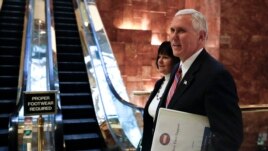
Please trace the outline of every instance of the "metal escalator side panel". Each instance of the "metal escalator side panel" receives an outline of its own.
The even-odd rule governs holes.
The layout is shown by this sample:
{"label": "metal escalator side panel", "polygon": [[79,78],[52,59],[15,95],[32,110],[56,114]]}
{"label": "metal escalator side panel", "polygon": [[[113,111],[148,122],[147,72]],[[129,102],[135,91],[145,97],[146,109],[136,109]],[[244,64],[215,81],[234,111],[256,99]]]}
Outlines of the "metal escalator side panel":
{"label": "metal escalator side panel", "polygon": [[[25,14],[24,21],[24,32],[22,43],[22,48],[20,73],[19,88],[20,93],[17,100],[19,106],[15,114],[11,117],[10,122],[11,127],[9,128],[10,132],[10,136],[14,135],[13,139],[9,141],[15,143],[10,143],[9,148],[11,150],[22,150],[26,146],[25,141],[27,144],[27,149],[31,148],[36,149],[38,145],[36,139],[37,141],[37,135],[42,134],[44,142],[42,147],[52,151],[54,150],[54,131],[61,126],[55,126],[55,120],[56,122],[60,121],[58,116],[54,116],[52,113],[48,115],[42,115],[44,120],[43,127],[44,128],[41,133],[35,131],[31,131],[31,138],[26,138],[24,133],[26,128],[30,126],[31,127],[39,126],[37,122],[37,118],[36,114],[26,116],[24,113],[24,97],[25,91],[38,91],[38,93],[46,93],[54,88],[53,74],[54,70],[50,68],[52,63],[47,62],[52,61],[50,45],[46,44],[51,41],[49,33],[51,31],[44,27],[50,27],[50,23],[48,23],[46,19],[50,19],[49,11],[50,11],[48,6],[49,0],[44,1],[42,0],[28,0],[26,6],[27,10]],[[26,119],[31,118],[31,124],[26,125]],[[58,148],[57,148],[57,150],[63,150]],[[53,90],[53,95],[55,93]],[[39,14],[34,13],[38,12]],[[39,84],[43,86],[37,85]]]}
{"label": "metal escalator side panel", "polygon": [[[140,127],[136,118],[138,117],[142,118],[142,115],[138,113],[136,106],[132,105],[128,102],[128,97],[115,59],[108,39],[99,14],[96,5],[94,1],[78,1],[78,6],[81,12],[83,20],[83,29],[85,33],[85,38],[88,50],[87,54],[86,61],[88,61],[88,70],[93,78],[96,84],[95,87],[91,86],[92,91],[95,101],[95,108],[97,108],[96,113],[99,118],[100,123],[104,121],[105,122],[112,123],[112,121],[118,120],[117,124],[110,124],[111,133],[116,135],[115,137],[120,145],[122,149],[137,147],[138,144],[141,137],[141,132]],[[122,133],[119,137],[117,132],[119,126]]]}

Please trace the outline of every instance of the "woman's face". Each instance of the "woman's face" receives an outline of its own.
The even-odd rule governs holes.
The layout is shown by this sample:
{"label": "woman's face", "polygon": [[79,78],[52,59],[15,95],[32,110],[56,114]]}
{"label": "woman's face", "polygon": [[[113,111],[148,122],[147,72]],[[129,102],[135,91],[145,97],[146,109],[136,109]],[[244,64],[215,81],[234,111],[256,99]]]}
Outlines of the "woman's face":
{"label": "woman's face", "polygon": [[159,72],[165,75],[170,73],[172,69],[173,64],[172,59],[170,56],[163,54],[159,54],[158,63],[157,61],[158,65],[158,68]]}

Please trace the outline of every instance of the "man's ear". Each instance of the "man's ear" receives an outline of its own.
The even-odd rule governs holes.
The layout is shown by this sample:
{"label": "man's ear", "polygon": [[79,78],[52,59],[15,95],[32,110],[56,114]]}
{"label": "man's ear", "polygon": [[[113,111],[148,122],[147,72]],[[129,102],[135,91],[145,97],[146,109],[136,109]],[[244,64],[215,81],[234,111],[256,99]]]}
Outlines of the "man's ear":
{"label": "man's ear", "polygon": [[203,41],[206,41],[207,39],[206,32],[202,30],[202,31],[199,32],[199,39]]}

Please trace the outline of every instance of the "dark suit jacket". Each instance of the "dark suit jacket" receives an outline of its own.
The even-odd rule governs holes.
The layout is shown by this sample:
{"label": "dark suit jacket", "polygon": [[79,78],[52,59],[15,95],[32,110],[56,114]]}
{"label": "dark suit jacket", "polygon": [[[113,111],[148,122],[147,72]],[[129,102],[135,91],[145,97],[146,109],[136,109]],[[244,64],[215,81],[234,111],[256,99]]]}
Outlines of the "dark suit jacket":
{"label": "dark suit jacket", "polygon": [[[207,116],[209,120],[211,128],[212,134],[212,146],[214,151],[238,151],[243,139],[243,127],[242,120],[241,111],[238,105],[238,98],[235,84],[232,77],[228,71],[224,67],[224,66],[217,61],[211,56],[204,49],[198,56],[189,69],[177,87],[173,96],[170,103],[167,108],[177,110],[198,114]],[[160,102],[159,107],[165,107],[165,103],[168,91],[168,88],[164,93]],[[171,75],[170,80],[167,87],[170,87],[172,83],[174,78],[175,70]],[[176,70],[177,70],[179,65],[177,65]]]}
{"label": "dark suit jacket", "polygon": [[142,151],[150,151],[152,142],[154,125],[153,120],[153,118],[149,115],[148,110],[148,108],[151,102],[157,93],[164,81],[164,77],[162,78],[156,82],[156,83],[153,90],[150,95],[147,102],[146,103],[144,110],[143,120],[144,124],[142,140],[141,144],[142,146]]}

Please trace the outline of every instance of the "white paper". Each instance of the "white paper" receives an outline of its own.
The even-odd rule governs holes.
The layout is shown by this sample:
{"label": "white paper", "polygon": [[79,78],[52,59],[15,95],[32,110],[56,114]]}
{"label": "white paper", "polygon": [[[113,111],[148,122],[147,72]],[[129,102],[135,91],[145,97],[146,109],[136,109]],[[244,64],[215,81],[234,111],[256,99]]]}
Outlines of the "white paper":
{"label": "white paper", "polygon": [[178,111],[164,108],[160,108],[159,112],[156,126],[151,151],[204,151],[208,149],[208,145],[210,141],[210,137],[211,133],[210,132],[208,118],[205,116]]}

